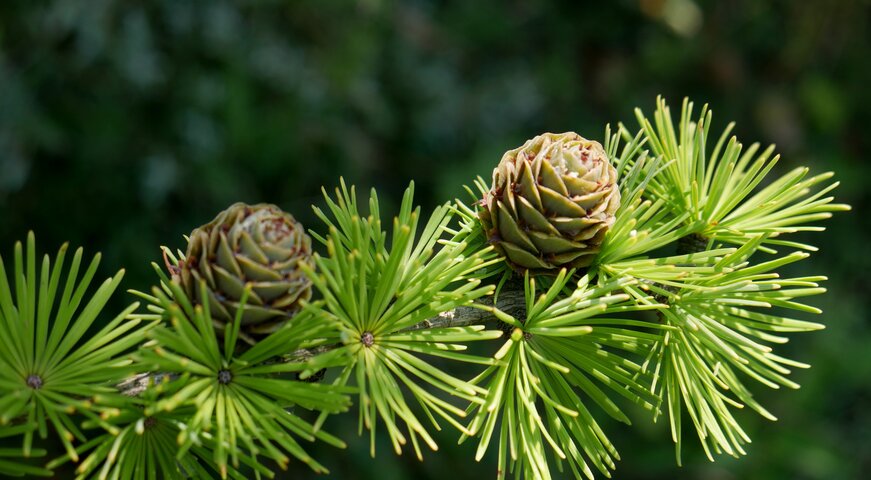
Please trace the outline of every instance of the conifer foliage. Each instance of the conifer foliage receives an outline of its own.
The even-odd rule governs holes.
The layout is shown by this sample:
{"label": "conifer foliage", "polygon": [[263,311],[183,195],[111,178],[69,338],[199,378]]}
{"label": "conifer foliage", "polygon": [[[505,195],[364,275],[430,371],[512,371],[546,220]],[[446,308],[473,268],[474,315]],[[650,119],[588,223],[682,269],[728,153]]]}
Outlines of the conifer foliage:
{"label": "conifer foliage", "polygon": [[[781,274],[789,263],[807,262],[816,248],[791,234],[823,229],[816,223],[850,207],[834,202],[832,173],[810,175],[806,167],[777,176],[774,148],[744,147],[728,127],[712,135],[712,113],[685,100],[676,119],[661,98],[651,118],[637,110],[638,128],[606,129],[602,144],[571,133],[542,135],[509,152],[496,167],[492,184],[478,177],[472,201],[446,202],[427,215],[414,205],[414,183],[405,192],[398,215],[385,223],[375,190],[363,209],[354,187],[341,183],[314,212],[324,223],[305,232],[293,218],[272,205],[235,205],[180,251],[164,248],[165,267],[155,265],[156,286],[132,293],[140,300],[114,315],[101,312],[121,282],[123,271],[90,289],[100,256],[87,263],[80,248],[66,267],[67,246],[39,261],[34,234],[15,246],[7,264],[0,257],[0,439],[0,476],[46,476],[72,462],[79,478],[270,478],[294,461],[326,474],[328,470],[307,452],[306,444],[319,441],[342,449],[346,442],[323,430],[327,417],[354,412],[375,456],[376,435],[382,430],[396,454],[439,449],[433,431],[452,428],[477,461],[494,454],[499,467],[494,476],[534,479],[610,477],[621,455],[608,438],[604,417],[630,424],[626,410],[638,408],[668,422],[679,462],[682,442],[694,436],[712,461],[717,454],[744,455],[749,438],[733,413],[744,406],[773,421],[777,417],[752,395],[759,388],[799,387],[788,374],[809,365],[777,353],[790,334],[825,328],[805,316],[821,312],[804,299],[824,292],[822,276],[786,277]],[[64,450],[50,454],[43,445],[55,437]]]}

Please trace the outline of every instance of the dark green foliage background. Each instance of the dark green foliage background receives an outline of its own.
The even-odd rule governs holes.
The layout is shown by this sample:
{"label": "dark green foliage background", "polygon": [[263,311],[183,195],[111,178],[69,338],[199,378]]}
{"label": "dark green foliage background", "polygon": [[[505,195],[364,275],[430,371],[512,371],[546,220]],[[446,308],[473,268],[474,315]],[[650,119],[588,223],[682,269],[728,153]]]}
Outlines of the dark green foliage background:
{"label": "dark green foliage background", "polygon": [[[634,127],[633,106],[652,112],[655,95],[664,94],[676,109],[682,96],[713,105],[717,129],[735,119],[740,139],[775,144],[784,157],[778,172],[800,165],[836,172],[843,183],[837,196],[855,209],[828,222],[829,233],[808,236],[822,251],[795,271],[828,274],[830,294],[811,302],[825,309],[826,331],[798,338],[785,348],[792,356],[815,366],[794,376],[804,387],[795,393],[757,390],[781,421],[772,425],[750,413],[740,416],[754,441],[746,458],[709,464],[698,448],[688,448],[683,469],[677,469],[666,425],[652,425],[639,415],[634,428],[606,424],[625,461],[619,463],[616,478],[783,479],[851,479],[871,470],[871,356],[868,195],[871,110],[871,10],[866,0],[763,1],[624,0],[612,2],[484,1],[243,1],[5,0],[0,3],[0,248],[4,255],[33,228],[42,247],[53,249],[65,240],[106,254],[102,274],[126,266],[128,287],[144,289],[154,280],[147,263],[158,258],[158,245],[182,246],[182,236],[234,201],[274,202],[317,229],[309,205],[320,201],[320,185],[334,186],[340,175],[357,185],[378,188],[384,203],[396,203],[409,179],[418,182],[418,200],[428,207],[462,193],[461,185],[489,173],[504,151],[541,132],[571,130],[601,140],[603,123],[623,120]],[[369,459],[366,439],[356,440],[356,415],[334,418],[330,428],[351,443],[347,452],[318,447],[316,455],[341,479],[391,478],[472,479],[493,477],[494,464],[472,462],[472,446],[456,447],[454,431],[443,436],[441,451],[420,464],[409,455],[394,457],[384,442],[375,461]],[[309,477],[295,464],[287,478]]]}

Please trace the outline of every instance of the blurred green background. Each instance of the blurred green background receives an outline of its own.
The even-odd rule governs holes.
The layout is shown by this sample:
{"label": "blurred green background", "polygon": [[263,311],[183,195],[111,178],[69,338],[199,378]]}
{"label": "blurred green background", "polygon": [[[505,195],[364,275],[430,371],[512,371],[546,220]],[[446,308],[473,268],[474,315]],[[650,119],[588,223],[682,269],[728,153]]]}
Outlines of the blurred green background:
{"label": "blurred green background", "polygon": [[[625,0],[610,2],[532,1],[345,1],[67,0],[45,1],[0,1],[0,252],[10,254],[13,242],[35,229],[40,245],[53,250],[65,240],[105,254],[102,275],[125,266],[128,288],[146,289],[154,280],[147,263],[158,259],[158,245],[182,246],[182,236],[234,201],[276,203],[317,229],[310,205],[320,202],[320,186],[334,187],[340,176],[364,188],[376,187],[383,201],[395,204],[410,179],[417,183],[418,199],[426,208],[463,194],[462,185],[489,173],[504,151],[543,131],[574,131],[600,140],[605,123],[623,121],[634,127],[633,107],[652,111],[656,94],[663,94],[677,108],[683,95],[712,106],[717,130],[733,119],[743,142],[776,143],[783,158],[778,173],[805,164],[817,172],[834,170],[842,183],[836,195],[855,209],[828,222],[828,232],[808,236],[822,250],[794,271],[829,275],[829,294],[810,302],[825,309],[826,331],[794,339],[783,351],[815,367],[795,374],[801,391],[775,392],[754,388],[781,420],[773,425],[748,412],[740,415],[754,441],[747,457],[709,463],[691,442],[686,448],[683,468],[676,467],[667,428],[636,413],[634,428],[603,422],[624,458],[614,476],[621,479],[857,479],[871,471],[871,354],[868,195],[871,111],[871,14],[868,0],[761,1]],[[409,454],[396,458],[382,442],[377,460],[369,459],[366,439],[356,439],[356,415],[335,418],[328,427],[351,444],[346,452],[315,447],[316,456],[340,479],[492,479],[495,451],[481,464],[473,462],[471,445],[455,446],[454,431],[441,436],[442,451],[429,454],[422,465]],[[286,478],[314,477],[294,463]]]}

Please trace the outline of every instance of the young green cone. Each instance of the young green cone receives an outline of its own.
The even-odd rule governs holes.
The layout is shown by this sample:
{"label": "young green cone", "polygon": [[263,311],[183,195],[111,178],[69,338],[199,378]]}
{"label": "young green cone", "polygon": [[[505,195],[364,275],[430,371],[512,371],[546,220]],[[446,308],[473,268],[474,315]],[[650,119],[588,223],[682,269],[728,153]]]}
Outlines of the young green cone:
{"label": "young green cone", "polygon": [[572,132],[558,134],[546,133],[533,138],[517,149],[506,152],[498,166],[494,169],[491,189],[485,196],[480,217],[490,241],[506,258],[511,267],[518,271],[530,270],[542,273],[556,273],[562,267],[575,268],[590,265],[607,230],[614,222],[614,215],[620,204],[620,193],[616,182],[617,174],[601,145]]}
{"label": "young green cone", "polygon": [[217,328],[221,330],[235,318],[246,285],[250,284],[252,288],[243,308],[240,335],[250,343],[278,329],[301,308],[301,303],[311,298],[311,284],[299,267],[301,263],[311,263],[311,240],[299,222],[276,206],[267,204],[249,205],[237,203],[222,212],[211,222],[194,230],[191,234],[185,257],[176,268],[169,268],[187,295],[199,303],[203,303],[199,283],[204,280],[210,309]]}

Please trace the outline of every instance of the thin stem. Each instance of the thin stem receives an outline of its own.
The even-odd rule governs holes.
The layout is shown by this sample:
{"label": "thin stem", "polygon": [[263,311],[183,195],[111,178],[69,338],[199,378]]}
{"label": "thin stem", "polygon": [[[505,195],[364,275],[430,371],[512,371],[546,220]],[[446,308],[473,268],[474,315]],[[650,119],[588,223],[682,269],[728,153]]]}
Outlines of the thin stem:
{"label": "thin stem", "polygon": [[[481,325],[499,320],[487,309],[482,307],[490,307],[494,306],[493,297],[485,297],[479,307],[469,306],[465,306],[441,313],[437,316],[427,319],[408,329],[415,330]],[[495,303],[496,308],[518,319],[525,319],[526,312],[524,292],[521,285],[509,284],[499,295]],[[130,396],[138,396],[148,387],[149,379],[153,379],[154,384],[160,381],[167,373],[138,373],[115,386],[122,394]],[[303,362],[317,355],[333,349],[340,345],[322,346],[309,349],[299,349],[279,359],[275,363],[290,363]],[[171,379],[176,375],[169,374]]]}
{"label": "thin stem", "polygon": [[[497,320],[495,316],[491,314],[489,310],[472,306],[463,306],[443,313],[419,323],[407,330],[415,330],[478,325]],[[501,292],[496,300],[496,308],[516,318],[525,318],[525,297],[522,288],[510,288]],[[479,304],[488,307],[493,306],[493,297],[487,297]]]}
{"label": "thin stem", "polygon": [[[683,255],[703,252],[707,250],[709,239],[703,235],[698,233],[693,233],[680,238],[677,242],[677,246],[676,250],[678,255]],[[667,304],[669,299],[666,295],[656,295],[655,298],[659,303]],[[666,323],[665,315],[662,310],[657,310],[657,316],[660,323]],[[669,292],[676,293],[676,288],[664,284],[662,287]]]}
{"label": "thin stem", "polygon": [[697,233],[693,233],[680,238],[677,242],[677,254],[680,255],[696,253],[706,251],[709,239],[703,235]]}

